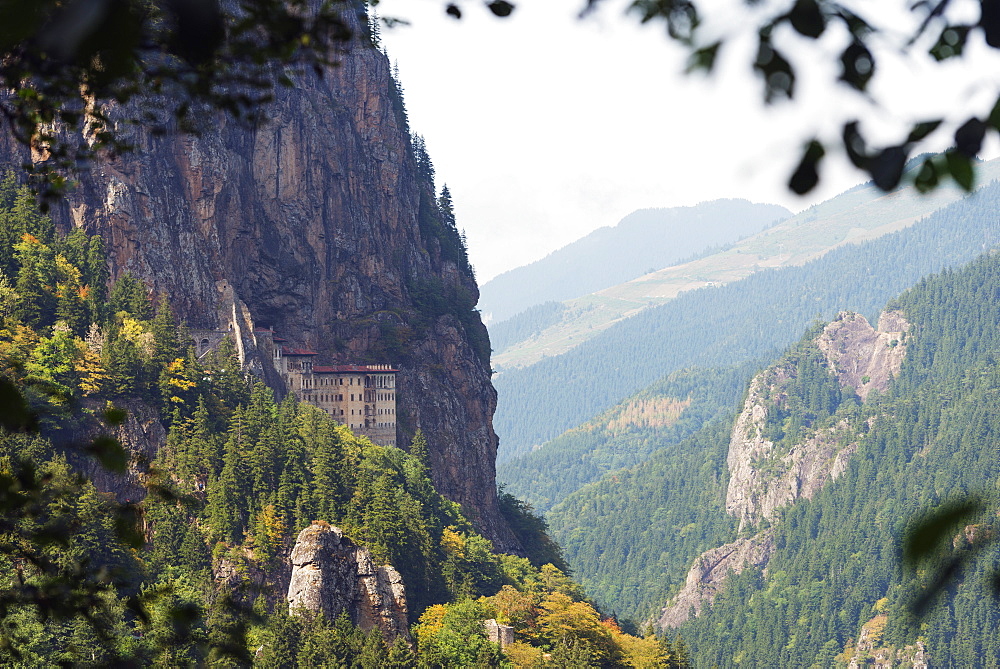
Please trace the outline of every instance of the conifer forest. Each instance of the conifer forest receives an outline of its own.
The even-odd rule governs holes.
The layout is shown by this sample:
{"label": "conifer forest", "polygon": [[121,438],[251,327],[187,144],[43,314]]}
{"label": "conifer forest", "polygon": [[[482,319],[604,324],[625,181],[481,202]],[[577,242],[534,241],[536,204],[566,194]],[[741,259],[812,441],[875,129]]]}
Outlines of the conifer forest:
{"label": "conifer forest", "polygon": [[[889,668],[1000,667],[1000,157],[1000,102],[917,118],[884,115],[905,140],[877,146],[866,120],[822,118],[796,146],[775,205],[744,199],[730,169],[757,138],[750,124],[706,176],[698,166],[720,136],[758,113],[727,102],[724,125],[695,93],[671,92],[671,100],[720,127],[675,122],[675,113],[604,92],[650,64],[633,61],[612,76],[595,64],[578,87],[568,33],[507,0],[439,3],[449,26],[479,31],[475,10],[498,24],[528,25],[565,57],[535,88],[516,60],[536,45],[510,37],[502,69],[460,37],[424,38],[423,49],[454,46],[431,88],[442,116],[490,79],[491,92],[469,122],[424,138],[403,99],[408,70],[388,54],[407,18],[390,2],[271,0],[11,0],[0,3],[0,667],[152,667],[418,669]],[[917,27],[892,29],[832,0],[742,4],[721,34],[710,3],[633,1],[622,22],[663,27],[686,72],[713,74],[718,55],[737,42],[754,45],[748,70],[763,86],[764,116],[800,121],[773,106],[823,82],[805,65],[811,46],[835,46],[836,90],[876,101],[888,43],[906,32],[901,58],[921,50],[935,68],[1000,47],[1000,15],[988,2],[966,4],[971,24],[948,2],[910,4]],[[650,152],[659,194],[606,221],[633,193],[629,160],[604,157],[600,173],[572,176],[569,164],[593,165],[613,124],[617,146]],[[614,123],[595,120],[567,152],[558,133],[609,100],[629,112]],[[518,184],[539,168],[547,175],[533,188],[559,206],[541,207]],[[533,111],[529,125],[502,115],[509,96]],[[558,107],[576,88],[593,88],[606,99]],[[674,137],[668,157],[653,150],[660,133]],[[574,15],[582,22],[605,5],[592,1]],[[752,169],[770,170],[789,156],[768,156]],[[520,167],[495,177],[510,150]],[[843,158],[851,173],[819,169]],[[471,62],[479,79],[460,79]]]}

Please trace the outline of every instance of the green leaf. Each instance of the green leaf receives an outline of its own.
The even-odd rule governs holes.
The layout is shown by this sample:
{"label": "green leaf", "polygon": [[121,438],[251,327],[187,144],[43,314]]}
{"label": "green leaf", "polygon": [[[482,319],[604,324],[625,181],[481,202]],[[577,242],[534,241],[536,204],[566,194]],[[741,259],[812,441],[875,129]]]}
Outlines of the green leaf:
{"label": "green leaf", "polygon": [[907,152],[904,146],[892,146],[884,149],[871,156],[868,165],[868,170],[876,186],[883,191],[889,191],[895,188],[899,184],[907,158]]}
{"label": "green leaf", "polygon": [[917,123],[919,124],[914,125],[907,139],[907,143],[915,143],[921,141],[937,129],[941,124],[943,120],[935,120]]}
{"label": "green leaf", "polygon": [[929,52],[936,60],[940,61],[957,56],[962,55],[965,46],[970,28],[967,26],[948,26],[942,30],[938,40]]}
{"label": "green leaf", "polygon": [[36,424],[37,418],[29,409],[21,392],[11,380],[5,377],[0,377],[0,426],[11,431],[17,431],[29,429],[33,429]]}
{"label": "green leaf", "polygon": [[807,193],[815,187],[819,180],[817,167],[819,162],[825,155],[825,149],[821,143],[814,139],[807,145],[800,162],[789,181],[789,188],[797,194],[801,195]]}
{"label": "green leaf", "polygon": [[858,128],[859,125],[857,121],[850,121],[843,126],[842,135],[844,147],[847,154],[852,163],[857,167],[866,170],[869,158],[867,152],[866,143]]}
{"label": "green leaf", "polygon": [[971,118],[956,130],[955,135],[955,140],[956,150],[960,153],[971,158],[976,157],[981,149],[987,127],[985,123],[976,117]]}
{"label": "green leaf", "polygon": [[998,97],[997,101],[992,109],[988,119],[989,126],[995,129],[1000,130],[1000,97]]}
{"label": "green leaf", "polygon": [[920,169],[914,180],[914,184],[918,191],[922,193],[926,193],[935,189],[939,183],[939,178],[938,171],[932,159],[929,158],[924,160]]}
{"label": "green leaf", "polygon": [[946,153],[946,158],[948,170],[956,182],[966,191],[971,191],[974,185],[974,173],[970,157],[957,151],[951,150]]}
{"label": "green leaf", "polygon": [[84,449],[96,458],[103,466],[111,471],[120,473],[125,471],[128,461],[128,455],[117,439],[107,435],[101,435],[94,438],[90,444]]}
{"label": "green leaf", "polygon": [[985,39],[988,45],[994,48],[1000,48],[1000,4],[993,0],[981,0],[981,16],[979,24],[982,27]]}
{"label": "green leaf", "polygon": [[875,62],[874,57],[865,45],[859,41],[853,41],[843,52],[840,58],[842,70],[839,79],[859,91],[865,90],[875,71]]}
{"label": "green leaf", "polygon": [[112,406],[107,407],[102,414],[102,418],[105,423],[112,426],[122,425],[125,421],[127,417],[127,413],[125,410]]}
{"label": "green leaf", "polygon": [[815,39],[822,35],[827,21],[816,0],[797,0],[788,15],[789,21],[794,29],[801,35]]}
{"label": "green leaf", "polygon": [[698,49],[690,54],[686,68],[686,73],[692,73],[698,71],[708,73],[712,72],[721,44],[721,40],[709,45]]}
{"label": "green leaf", "polygon": [[795,74],[789,61],[778,51],[771,44],[769,36],[762,31],[759,37],[759,43],[758,50],[753,69],[764,78],[765,88],[765,102],[769,104],[779,97],[784,97],[790,99],[794,96]]}
{"label": "green leaf", "polygon": [[929,558],[951,537],[958,525],[967,521],[983,510],[983,503],[977,498],[972,497],[964,499],[953,500],[940,506],[915,523],[908,531],[903,546],[903,562],[908,569],[916,569],[920,563]]}
{"label": "green leaf", "polygon": [[145,538],[142,531],[141,516],[138,508],[132,504],[126,504],[118,507],[115,513],[115,527],[118,538],[124,544],[133,548],[141,548],[145,543]]}
{"label": "green leaf", "polygon": [[495,16],[503,18],[509,16],[514,10],[515,6],[506,0],[493,0],[486,5]]}

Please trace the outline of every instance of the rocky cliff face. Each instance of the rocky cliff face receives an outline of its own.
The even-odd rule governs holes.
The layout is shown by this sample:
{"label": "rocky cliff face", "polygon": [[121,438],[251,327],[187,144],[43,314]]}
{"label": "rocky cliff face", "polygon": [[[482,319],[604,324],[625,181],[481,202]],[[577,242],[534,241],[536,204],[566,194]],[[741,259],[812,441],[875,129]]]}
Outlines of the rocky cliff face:
{"label": "rocky cliff face", "polygon": [[[845,419],[804,431],[801,439],[782,449],[768,438],[767,421],[769,413],[786,403],[788,386],[801,373],[794,361],[783,361],[760,373],[752,379],[742,410],[734,422],[727,460],[730,476],[726,500],[727,512],[739,519],[739,532],[751,531],[763,521],[776,519],[782,510],[801,498],[810,499],[827,483],[843,473],[858,444],[849,438],[855,428]],[[899,312],[884,312],[876,330],[859,314],[843,312],[809,343],[825,357],[827,372],[835,376],[842,388],[853,390],[863,402],[873,390],[884,391],[898,372],[906,353],[905,345],[909,324]],[[770,530],[765,530],[702,554],[689,572],[684,586],[662,611],[657,623],[662,628],[678,626],[713,600],[729,571],[738,573],[749,567],[765,567],[774,551]]]}
{"label": "rocky cliff face", "polygon": [[407,606],[402,578],[394,568],[388,565],[376,566],[368,550],[355,545],[337,528],[325,523],[315,522],[300,532],[290,557],[292,568],[287,597],[290,612],[294,614],[301,609],[322,613],[328,621],[335,620],[343,611],[347,612],[353,622],[366,631],[377,627],[390,642],[400,635],[408,639]]}
{"label": "rocky cliff face", "polygon": [[678,627],[693,615],[697,616],[707,604],[711,604],[722,587],[730,571],[737,574],[749,567],[764,567],[774,552],[773,532],[769,530],[750,538],[743,538],[703,553],[695,562],[689,571],[684,585],[680,591],[662,611],[656,624],[662,629]]}
{"label": "rocky cliff face", "polygon": [[[113,277],[129,271],[143,279],[156,294],[165,294],[189,327],[235,329],[249,366],[274,384],[267,362],[255,354],[254,327],[269,327],[294,344],[318,351],[318,364],[391,363],[397,366],[399,442],[405,446],[418,426],[428,435],[433,478],[441,493],[463,505],[484,533],[503,549],[516,549],[518,544],[498,513],[494,479],[497,438],[491,425],[497,397],[490,381],[489,363],[469,342],[486,337],[478,316],[462,318],[432,309],[417,299],[417,292],[465,296],[467,316],[479,293],[472,275],[442,253],[442,243],[420,223],[421,202],[434,198],[425,172],[414,157],[405,117],[394,90],[387,58],[376,49],[360,43],[345,51],[337,68],[297,76],[294,88],[279,90],[267,122],[250,128],[219,115],[206,117],[202,134],[158,136],[123,124],[116,129],[136,148],[132,153],[100,162],[79,176],[79,185],[54,213],[59,223],[101,233],[109,246]],[[29,156],[7,135],[0,132],[0,155],[14,166]]]}
{"label": "rocky cliff face", "polygon": [[[773,519],[780,510],[800,498],[811,499],[827,481],[834,479],[842,472],[858,445],[844,439],[852,428],[845,420],[812,431],[786,452],[777,452],[775,443],[767,439],[765,425],[769,413],[784,400],[783,385],[798,373],[794,364],[785,363],[764,371],[752,380],[743,408],[734,424],[727,461],[730,475],[726,506],[729,513],[740,519],[740,531],[765,519]],[[900,313],[888,312],[881,315],[877,331],[862,315],[843,312],[814,339],[813,344],[825,355],[828,371],[837,377],[841,387],[851,389],[864,401],[872,390],[884,391],[899,369],[905,354],[905,338],[909,325]]]}
{"label": "rocky cliff face", "polygon": [[899,311],[886,311],[880,315],[876,329],[862,315],[848,312],[843,312],[825,328],[821,336],[816,339],[817,346],[825,354],[830,368],[836,375],[842,386],[852,388],[863,402],[874,389],[884,393],[892,378],[897,374],[905,356],[905,345],[909,324]]}

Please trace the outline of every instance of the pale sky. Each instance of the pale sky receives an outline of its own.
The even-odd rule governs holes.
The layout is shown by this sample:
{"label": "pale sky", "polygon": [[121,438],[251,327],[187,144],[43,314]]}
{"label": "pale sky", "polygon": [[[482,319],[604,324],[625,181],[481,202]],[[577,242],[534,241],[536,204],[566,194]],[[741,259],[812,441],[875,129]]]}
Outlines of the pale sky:
{"label": "pale sky", "polygon": [[[892,142],[896,119],[921,120],[949,110],[985,115],[994,102],[999,58],[978,58],[974,67],[960,60],[946,68],[929,67],[890,50],[878,60],[882,73],[872,88],[885,105],[876,109],[868,100],[832,84],[842,39],[831,29],[819,42],[803,45],[821,57],[806,57],[796,103],[762,107],[759,82],[750,74],[750,44],[737,41],[723,57],[723,71],[712,79],[682,76],[683,54],[665,38],[663,25],[641,26],[635,17],[623,15],[624,3],[606,0],[595,17],[576,18],[584,0],[520,0],[512,17],[497,20],[478,2],[459,3],[465,15],[459,22],[445,15],[443,0],[385,0],[378,6],[381,14],[408,19],[412,25],[382,30],[383,44],[398,67],[412,129],[424,136],[441,185],[447,183],[453,195],[459,227],[466,231],[471,258],[481,284],[503,271],[531,262],[601,226],[612,225],[637,208],[693,205],[708,200],[733,197],[782,204],[795,211],[841,192],[864,179],[840,154],[827,159],[820,187],[806,199],[797,198],[784,187],[806,139],[818,132],[832,138],[846,118],[861,114],[874,132],[883,121]],[[727,8],[713,29],[728,36],[747,20],[743,1],[707,0]],[[940,149],[947,145],[948,133],[938,132]],[[990,51],[973,43],[968,52]]]}

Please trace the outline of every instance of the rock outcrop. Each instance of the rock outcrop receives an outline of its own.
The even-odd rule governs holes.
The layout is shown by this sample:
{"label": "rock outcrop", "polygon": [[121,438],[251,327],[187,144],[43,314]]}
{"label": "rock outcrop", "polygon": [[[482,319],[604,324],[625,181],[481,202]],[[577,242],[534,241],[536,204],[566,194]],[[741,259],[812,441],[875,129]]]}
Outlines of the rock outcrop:
{"label": "rock outcrop", "polygon": [[857,449],[857,442],[843,440],[852,431],[845,420],[834,425],[817,431],[794,446],[774,462],[763,465],[772,454],[774,444],[757,435],[751,438],[737,437],[735,428],[729,451],[730,482],[727,492],[726,508],[728,513],[740,519],[739,531],[756,525],[762,520],[772,520],[785,508],[800,498],[811,499],[828,481],[836,479],[845,469],[848,461]]}
{"label": "rock outcrop", "polygon": [[[766,438],[765,424],[769,413],[783,401],[783,385],[798,373],[794,363],[786,362],[758,374],[752,381],[742,410],[734,424],[727,461],[730,473],[726,504],[727,512],[740,519],[740,531],[765,519],[773,519],[780,510],[800,498],[811,499],[825,484],[841,474],[858,445],[845,439],[851,428],[846,421],[814,430],[784,453],[777,452],[775,444]],[[864,402],[872,390],[884,391],[898,372],[906,351],[905,338],[909,325],[899,312],[887,312],[880,317],[878,331],[861,315],[843,311],[811,342],[825,355],[828,370],[835,375],[842,387],[852,389]]]}
{"label": "rock outcrop", "polygon": [[315,522],[300,533],[291,554],[292,568],[287,597],[291,614],[303,609],[322,613],[327,620],[333,621],[345,610],[353,622],[366,632],[377,627],[390,642],[400,636],[408,639],[407,603],[402,578],[394,568],[388,565],[376,566],[368,549],[356,546],[337,528],[321,522]]}
{"label": "rock outcrop", "polygon": [[862,315],[844,311],[822,331],[815,343],[825,355],[830,367],[837,376],[842,386],[853,388],[863,402],[872,390],[885,391],[893,377],[898,373],[905,355],[905,341],[910,325],[899,311],[886,311],[880,315],[877,328],[873,328]]}
{"label": "rock outcrop", "polygon": [[684,585],[680,591],[662,611],[656,624],[662,629],[677,627],[693,616],[699,615],[705,605],[711,604],[722,587],[730,571],[737,574],[750,567],[762,567],[767,564],[774,551],[773,532],[765,531],[753,537],[741,539],[703,553],[695,562],[689,571]]}
{"label": "rock outcrop", "polygon": [[886,615],[880,613],[863,625],[856,643],[836,659],[846,661],[849,669],[890,669],[897,668],[928,669],[928,658],[924,642],[919,640],[914,644],[899,648],[881,646],[883,633],[888,620]]}
{"label": "rock outcrop", "polygon": [[[495,489],[495,459],[498,441],[491,424],[497,396],[491,384],[486,330],[472,310],[479,292],[471,272],[443,251],[442,240],[422,221],[421,209],[433,201],[427,166],[417,162],[403,108],[385,55],[360,39],[320,76],[311,70],[294,76],[294,86],[281,92],[266,111],[270,121],[249,127],[222,115],[206,115],[200,135],[154,134],[123,122],[115,124],[120,137],[135,150],[102,160],[77,176],[78,185],[52,213],[62,227],[76,226],[102,235],[109,249],[113,277],[128,271],[144,280],[157,295],[168,295],[177,314],[192,328],[234,330],[244,363],[274,386],[281,382],[268,372],[270,362],[256,355],[255,327],[272,328],[294,345],[318,351],[317,364],[390,363],[397,366],[397,442],[405,446],[418,427],[428,436],[433,482],[444,495],[461,504],[481,530],[501,549],[517,550],[517,541],[499,514]],[[0,156],[10,166],[32,159],[7,133],[0,133]],[[462,314],[437,306],[458,295]],[[111,120],[122,119],[122,109],[108,108]]]}
{"label": "rock outcrop", "polygon": [[[782,510],[802,498],[811,499],[827,483],[843,473],[859,444],[848,437],[856,431],[845,419],[804,431],[802,439],[781,449],[768,438],[767,423],[769,412],[775,411],[787,400],[786,391],[799,372],[795,361],[785,360],[758,374],[752,380],[741,411],[734,422],[727,459],[730,476],[726,499],[726,511],[739,519],[739,532],[751,531],[762,522],[776,519]],[[828,372],[836,377],[842,388],[851,388],[864,402],[873,390],[886,391],[891,380],[898,372],[905,356],[909,324],[899,312],[883,312],[877,330],[861,315],[842,311],[810,344],[824,355]],[[712,602],[729,572],[738,573],[749,567],[765,568],[774,550],[771,530],[764,531],[703,553],[688,573],[685,585],[662,611],[657,623],[662,628],[678,626]]]}

